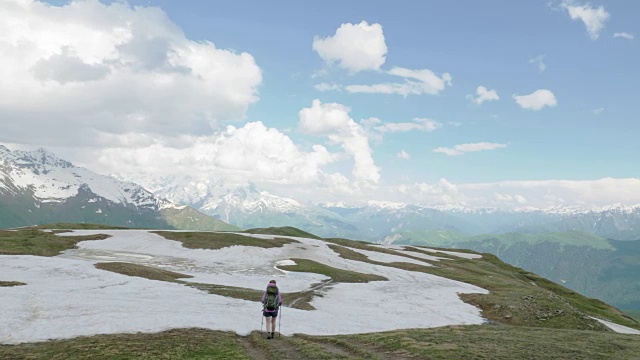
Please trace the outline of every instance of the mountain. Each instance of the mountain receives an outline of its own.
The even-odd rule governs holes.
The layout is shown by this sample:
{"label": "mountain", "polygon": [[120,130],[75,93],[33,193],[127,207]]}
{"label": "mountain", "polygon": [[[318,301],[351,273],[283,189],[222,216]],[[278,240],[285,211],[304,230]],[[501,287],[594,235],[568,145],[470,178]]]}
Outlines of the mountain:
{"label": "mountain", "polygon": [[16,227],[46,223],[69,222],[78,222],[117,225],[121,226],[174,229],[229,230],[238,230],[239,228],[207,216],[187,206],[177,205],[165,199],[157,197],[139,185],[131,182],[123,182],[109,176],[100,175],[59,158],[54,154],[42,148],[32,152],[20,151],[11,151],[0,144],[0,228]]}
{"label": "mountain", "polygon": [[470,208],[462,206],[436,206],[430,207],[411,204],[376,201],[370,201],[364,206],[325,203],[317,204],[305,204],[291,198],[281,197],[259,189],[253,184],[238,186],[227,184],[221,179],[203,178],[188,175],[180,177],[148,178],[143,181],[144,185],[158,196],[180,203],[189,205],[211,216],[243,228],[278,226],[294,226],[323,237],[347,237],[376,242],[396,233],[406,231],[453,231],[468,235],[476,235],[513,232],[536,234],[555,232],[578,231],[617,240],[629,240],[640,239],[640,205],[634,206],[615,205],[592,209],[585,209],[574,207],[558,207],[546,209],[522,208],[509,210],[490,208]]}
{"label": "mountain", "polygon": [[255,228],[285,226],[291,226],[324,236],[350,236],[358,234],[359,230],[356,226],[348,222],[335,212],[316,206],[303,204],[293,199],[277,196],[265,191],[258,190],[255,185],[230,186],[220,179],[200,178],[189,176],[181,177],[168,177],[146,180],[144,184],[158,196],[177,202],[188,204],[202,212],[213,217],[242,228]]}

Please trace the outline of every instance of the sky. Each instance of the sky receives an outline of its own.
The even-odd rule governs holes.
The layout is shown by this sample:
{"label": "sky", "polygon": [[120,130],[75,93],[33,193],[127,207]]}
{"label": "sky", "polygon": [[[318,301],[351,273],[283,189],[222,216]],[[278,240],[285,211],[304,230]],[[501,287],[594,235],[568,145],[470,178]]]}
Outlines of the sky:
{"label": "sky", "polygon": [[640,79],[638,43],[640,4],[622,0],[446,1],[423,1],[401,5],[383,1],[325,1],[317,4],[295,1],[242,1],[226,2],[153,0],[109,1],[63,1],[1,0],[0,7],[0,142],[12,149],[46,148],[79,166],[144,184],[161,177],[221,178],[230,184],[251,182],[275,194],[309,202],[328,201],[365,202],[370,200],[499,207],[629,204],[640,203],[640,170],[634,161],[640,150],[636,87]]}

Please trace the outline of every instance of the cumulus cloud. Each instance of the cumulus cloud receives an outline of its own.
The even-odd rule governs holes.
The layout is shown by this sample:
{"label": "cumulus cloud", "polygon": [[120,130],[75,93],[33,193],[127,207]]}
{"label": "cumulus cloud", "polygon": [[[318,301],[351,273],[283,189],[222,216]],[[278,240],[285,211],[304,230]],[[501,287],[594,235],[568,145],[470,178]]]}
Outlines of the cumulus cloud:
{"label": "cumulus cloud", "polygon": [[445,154],[449,156],[457,156],[462,155],[468,152],[475,152],[489,150],[493,150],[506,147],[506,144],[493,143],[485,142],[481,142],[477,143],[469,143],[456,145],[452,148],[444,147],[439,147],[432,150],[433,152]]}
{"label": "cumulus cloud", "polygon": [[572,20],[579,20],[583,22],[591,39],[595,40],[599,38],[600,32],[604,29],[606,21],[610,18],[610,15],[603,6],[593,7],[589,4],[579,5],[572,0],[566,0],[562,2],[561,7],[567,11]]}
{"label": "cumulus cloud", "polygon": [[314,37],[312,47],[325,62],[329,64],[337,63],[338,66],[354,73],[365,70],[377,70],[385,63],[387,51],[383,30],[381,25],[377,23],[369,25],[365,20],[358,24],[346,23],[342,24],[336,31],[334,35],[324,38]]}
{"label": "cumulus cloud", "polygon": [[3,120],[3,130],[0,134],[0,141],[32,143],[39,145],[65,144],[71,141],[92,143],[100,133],[119,134],[140,133],[176,136],[182,134],[197,136],[209,134],[223,121],[243,119],[248,106],[258,100],[257,90],[262,80],[261,71],[251,55],[218,48],[211,42],[191,40],[158,8],[140,6],[132,7],[123,2],[75,1],[63,6],[56,6],[33,0],[5,0],[0,3],[0,83],[0,116]]}
{"label": "cumulus cloud", "polygon": [[632,40],[635,38],[633,34],[625,32],[617,32],[612,36],[615,38],[623,38],[628,40]]}
{"label": "cumulus cloud", "polygon": [[403,96],[427,94],[435,95],[441,92],[448,86],[452,86],[452,76],[448,73],[444,73],[440,76],[436,75],[433,71],[426,69],[415,70],[399,67],[394,67],[386,73],[395,76],[402,77],[405,81],[401,83],[382,83],[370,85],[349,85],[344,88],[351,93],[369,93],[392,94],[398,94]]}
{"label": "cumulus cloud", "polygon": [[[267,128],[262,122],[250,122],[239,128],[232,126],[208,136],[183,136],[179,138],[164,138],[156,137],[133,148],[125,146],[130,140],[123,139],[122,146],[99,149],[87,153],[86,161],[100,167],[105,172],[115,174],[128,179],[144,178],[150,174],[156,177],[187,174],[222,177],[230,181],[241,182],[249,181],[288,184],[303,184],[314,183],[320,185],[327,182],[335,182],[338,174],[328,174],[321,169],[338,158],[321,145],[314,145],[307,151],[301,150],[288,136],[273,128]],[[132,141],[142,140],[137,136]],[[117,135],[123,138],[128,135]]]}
{"label": "cumulus cloud", "polygon": [[540,73],[544,72],[546,69],[546,65],[544,62],[544,55],[539,55],[539,56],[529,59],[529,63],[534,64],[537,66]]}
{"label": "cumulus cloud", "polygon": [[399,159],[407,160],[411,157],[409,153],[404,150],[402,150],[396,154],[396,157]]}
{"label": "cumulus cloud", "polygon": [[525,109],[535,110],[539,110],[546,106],[553,107],[557,105],[557,100],[554,94],[549,90],[543,89],[539,89],[528,95],[524,95],[520,96],[514,94],[513,97],[519,106]]}
{"label": "cumulus cloud", "polygon": [[364,186],[371,186],[377,184],[380,178],[380,168],[376,166],[372,156],[372,151],[369,145],[369,140],[363,127],[350,118],[349,113],[350,109],[342,104],[332,103],[322,103],[317,99],[312,102],[311,108],[303,108],[299,113],[299,126],[302,131],[310,134],[327,136],[330,141],[341,146],[345,152],[353,158],[354,162],[354,166],[352,174],[357,183]]}
{"label": "cumulus cloud", "polygon": [[495,90],[490,90],[487,88],[483,86],[478,86],[476,90],[476,95],[478,96],[474,98],[473,96],[470,97],[474,103],[478,104],[479,105],[487,101],[495,101],[499,100],[499,96]]}

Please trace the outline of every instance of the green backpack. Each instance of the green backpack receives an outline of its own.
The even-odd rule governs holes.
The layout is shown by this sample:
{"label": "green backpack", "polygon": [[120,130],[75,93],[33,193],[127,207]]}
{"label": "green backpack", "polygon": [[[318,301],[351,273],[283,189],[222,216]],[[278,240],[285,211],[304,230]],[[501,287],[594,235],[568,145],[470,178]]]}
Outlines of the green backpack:
{"label": "green backpack", "polygon": [[268,286],[266,292],[265,309],[272,311],[278,309],[279,305],[278,293],[279,291],[277,287],[278,286]]}

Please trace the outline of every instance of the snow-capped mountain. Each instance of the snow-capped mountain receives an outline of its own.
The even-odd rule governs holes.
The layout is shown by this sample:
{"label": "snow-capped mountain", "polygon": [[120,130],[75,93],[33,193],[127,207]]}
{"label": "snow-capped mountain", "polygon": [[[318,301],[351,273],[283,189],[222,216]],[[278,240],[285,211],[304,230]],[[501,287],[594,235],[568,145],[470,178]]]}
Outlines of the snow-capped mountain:
{"label": "snow-capped mountain", "polygon": [[50,222],[92,222],[123,226],[173,228],[179,223],[187,228],[191,228],[185,218],[189,218],[191,224],[208,229],[216,229],[226,226],[221,222],[198,213],[194,210],[156,196],[138,184],[120,181],[112,177],[98,174],[87,169],[75,166],[42,148],[32,152],[20,151],[11,151],[0,144],[0,227],[22,226]]}
{"label": "snow-capped mountain", "polygon": [[266,191],[260,190],[253,184],[237,185],[230,185],[219,179],[190,176],[181,177],[166,177],[158,179],[147,179],[142,181],[148,189],[152,189],[157,196],[163,197],[175,202],[179,202],[190,205],[208,215],[237,226],[244,228],[253,228],[283,226],[294,226],[321,236],[343,236],[357,234],[358,229],[351,224],[344,221],[340,215],[319,206],[303,204],[293,199],[277,196]]}
{"label": "snow-capped mountain", "polygon": [[[123,182],[111,177],[97,174],[89,170],[75,166],[67,161],[60,159],[54,154],[43,149],[39,149],[33,152],[17,151],[12,152],[0,144],[0,162],[4,165],[0,166],[0,175],[4,179],[0,183],[0,188],[6,188],[9,192],[24,191],[32,191],[34,199],[41,203],[55,202],[60,203],[78,194],[81,188],[89,189],[96,195],[96,199],[90,199],[93,203],[99,197],[124,206],[130,206],[155,210],[178,207],[169,201],[156,197],[150,192],[138,185],[130,182]],[[16,189],[10,189],[9,184],[13,185]]]}
{"label": "snow-capped mountain", "polygon": [[556,231],[581,231],[615,239],[640,239],[640,206],[613,205],[599,208],[557,207],[547,209],[523,208],[508,210],[493,208],[473,208],[462,204],[425,207],[413,204],[384,201],[369,201],[365,206],[354,206],[344,202],[332,203],[304,204],[294,199],[281,197],[259,189],[254,185],[232,186],[221,179],[189,176],[151,179],[142,182],[157,195],[175,202],[187,204],[211,216],[244,228],[278,226],[294,226],[323,237],[347,237],[379,242],[391,235],[406,231],[452,231],[470,235],[512,232],[541,233]]}

